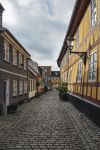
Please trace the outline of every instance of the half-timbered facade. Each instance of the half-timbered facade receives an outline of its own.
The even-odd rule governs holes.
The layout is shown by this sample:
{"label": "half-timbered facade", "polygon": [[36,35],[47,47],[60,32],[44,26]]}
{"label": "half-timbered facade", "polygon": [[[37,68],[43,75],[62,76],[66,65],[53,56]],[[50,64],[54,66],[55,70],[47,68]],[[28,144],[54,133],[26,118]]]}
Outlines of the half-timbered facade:
{"label": "half-timbered facade", "polygon": [[[76,0],[76,1],[72,15],[68,29],[64,40],[62,48],[57,61],[60,68],[60,73],[61,79],[63,82],[67,82],[68,86],[69,93],[74,97],[78,96],[77,97],[93,105],[99,106],[100,104],[100,58],[99,60],[100,54],[100,0],[85,0],[87,1],[80,0]],[[73,52],[85,52],[86,56],[86,63],[84,63],[83,58],[76,53],[77,54],[74,53],[70,55],[67,43],[66,44],[66,39],[68,39],[68,37],[72,37],[75,39],[73,43]]]}

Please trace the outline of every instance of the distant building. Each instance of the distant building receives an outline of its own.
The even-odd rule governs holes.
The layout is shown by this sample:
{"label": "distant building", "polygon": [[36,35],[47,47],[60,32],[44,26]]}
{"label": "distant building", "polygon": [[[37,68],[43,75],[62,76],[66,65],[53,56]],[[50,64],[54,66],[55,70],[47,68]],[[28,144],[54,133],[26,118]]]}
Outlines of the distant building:
{"label": "distant building", "polygon": [[39,66],[38,67],[39,72],[38,79],[38,84],[37,82],[38,89],[38,93],[43,93],[44,92],[45,84],[45,69],[43,67]]}
{"label": "distant building", "polygon": [[58,88],[58,87],[60,83],[60,71],[51,71],[51,83],[52,89]]}
{"label": "distant building", "polygon": [[28,77],[29,89],[29,93],[28,97],[30,98],[34,97],[37,93],[37,84],[39,72],[38,69],[38,64],[32,60],[30,58],[28,61]]}
{"label": "distant building", "polygon": [[6,115],[8,106],[10,106],[16,103],[18,103],[27,99],[28,97],[28,60],[30,57],[30,55],[25,49],[12,34],[9,30],[3,27],[2,26],[2,14],[4,10],[3,6],[0,3],[0,114],[5,113]]}
{"label": "distant building", "polygon": [[45,83],[46,87],[48,90],[51,89],[51,66],[42,66],[45,70]]}

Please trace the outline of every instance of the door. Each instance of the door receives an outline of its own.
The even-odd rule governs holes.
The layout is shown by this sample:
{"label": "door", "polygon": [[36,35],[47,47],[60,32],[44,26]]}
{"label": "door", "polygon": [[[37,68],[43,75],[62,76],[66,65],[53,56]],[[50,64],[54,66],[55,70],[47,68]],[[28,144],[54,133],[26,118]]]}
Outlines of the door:
{"label": "door", "polygon": [[9,104],[9,79],[5,79],[7,80],[4,80],[4,114],[7,114],[7,107]]}

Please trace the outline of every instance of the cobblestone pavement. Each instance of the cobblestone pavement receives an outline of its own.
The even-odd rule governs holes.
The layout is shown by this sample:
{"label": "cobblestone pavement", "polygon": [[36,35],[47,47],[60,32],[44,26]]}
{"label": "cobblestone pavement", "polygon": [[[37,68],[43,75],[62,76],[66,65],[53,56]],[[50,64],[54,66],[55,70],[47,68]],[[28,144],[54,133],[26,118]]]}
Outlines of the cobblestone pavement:
{"label": "cobblestone pavement", "polygon": [[57,91],[50,91],[52,92],[48,92],[44,95],[38,98],[36,98],[20,106],[15,114],[10,114],[6,116],[0,116],[0,150],[100,150],[100,128],[98,127],[81,113],[69,102],[67,100],[67,102],[59,100]]}

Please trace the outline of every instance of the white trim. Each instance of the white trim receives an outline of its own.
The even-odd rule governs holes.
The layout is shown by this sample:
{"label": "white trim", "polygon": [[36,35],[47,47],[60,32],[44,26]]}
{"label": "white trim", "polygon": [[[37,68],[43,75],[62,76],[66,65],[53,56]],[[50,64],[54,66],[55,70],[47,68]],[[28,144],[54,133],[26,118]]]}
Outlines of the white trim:
{"label": "white trim", "polygon": [[[89,71],[88,73],[88,79],[89,83],[94,82],[96,82],[97,78],[97,61],[99,60],[96,60],[96,79],[93,80],[89,79]],[[97,48],[96,50],[90,53],[90,56],[92,56],[95,52],[97,55],[97,50],[98,52]],[[89,67],[90,61],[90,57],[89,59],[88,67]],[[89,70],[89,68],[87,69]]]}
{"label": "white trim", "polygon": [[[96,54],[98,50],[99,49],[95,48],[97,50],[94,50],[94,51],[90,53],[90,56],[94,54],[95,52]],[[92,50],[93,50],[93,49],[92,48]]]}
{"label": "white trim", "polygon": [[28,66],[28,70],[35,76],[37,77],[37,73],[32,69]]}
{"label": "white trim", "polygon": [[8,71],[4,69],[0,69],[1,72],[5,72],[10,74],[23,77],[27,78],[27,76],[22,75]]}
{"label": "white trim", "polygon": [[[23,55],[26,56],[27,58],[30,58],[30,54],[29,55],[27,54],[28,52],[26,51],[26,48],[25,51],[15,42],[15,40],[12,39],[8,34],[6,31],[4,33],[2,33],[2,37],[4,37],[4,39],[6,39],[6,41],[8,41],[12,46],[15,47],[18,51],[21,52]],[[26,52],[25,51],[26,51]]]}
{"label": "white trim", "polygon": [[68,94],[79,99],[88,103],[99,108],[100,108],[100,106],[99,105],[92,102],[87,99],[83,98],[69,92],[68,93]]}

